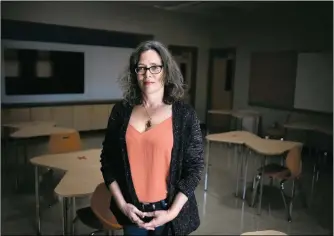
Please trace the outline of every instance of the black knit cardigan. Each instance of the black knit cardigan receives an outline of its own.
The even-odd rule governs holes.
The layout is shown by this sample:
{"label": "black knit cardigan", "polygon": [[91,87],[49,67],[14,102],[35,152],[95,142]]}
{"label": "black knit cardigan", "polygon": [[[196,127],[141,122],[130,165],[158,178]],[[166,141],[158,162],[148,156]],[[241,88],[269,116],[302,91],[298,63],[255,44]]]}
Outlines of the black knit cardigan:
{"label": "black knit cardigan", "polygon": [[[199,120],[193,108],[189,105],[179,101],[173,103],[172,108],[173,136],[173,146],[171,156],[170,172],[167,181],[168,185],[168,204],[171,205],[177,193],[182,191],[188,198],[188,200],[176,218],[167,225],[168,234],[187,235],[196,230],[200,224],[197,202],[195,198],[194,191],[200,181],[204,167],[204,160],[203,155],[204,151],[202,135],[200,128]],[[115,104],[110,115],[106,133],[101,154],[101,169],[104,180],[107,187],[116,180],[126,201],[134,205],[140,209],[140,204],[136,194],[132,180],[126,145],[125,135],[133,107],[123,100]],[[117,207],[113,198],[110,207],[116,218],[121,225],[132,224],[129,220]]]}

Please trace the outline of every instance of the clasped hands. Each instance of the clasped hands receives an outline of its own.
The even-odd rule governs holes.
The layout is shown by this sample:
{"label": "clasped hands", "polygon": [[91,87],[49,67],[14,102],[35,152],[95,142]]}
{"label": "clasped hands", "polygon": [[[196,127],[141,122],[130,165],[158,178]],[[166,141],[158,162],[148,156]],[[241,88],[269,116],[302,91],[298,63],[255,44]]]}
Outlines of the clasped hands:
{"label": "clasped hands", "polygon": [[[174,218],[178,215],[169,210],[159,210],[151,212],[143,212],[139,210],[134,205],[127,203],[122,207],[122,211],[132,222],[136,224],[141,228],[143,228],[147,230],[153,230],[158,227],[163,225],[174,219]],[[153,219],[149,222],[145,223],[142,219],[146,217],[153,217]]]}

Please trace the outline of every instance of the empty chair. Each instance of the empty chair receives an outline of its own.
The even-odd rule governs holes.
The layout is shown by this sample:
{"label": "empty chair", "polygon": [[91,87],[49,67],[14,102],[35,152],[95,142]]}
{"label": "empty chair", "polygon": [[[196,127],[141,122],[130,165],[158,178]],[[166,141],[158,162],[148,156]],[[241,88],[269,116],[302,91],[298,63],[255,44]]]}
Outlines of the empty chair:
{"label": "empty chair", "polygon": [[79,132],[74,130],[72,131],[74,132],[59,133],[55,133],[50,135],[49,141],[48,148],[50,154],[54,154],[70,152],[77,151],[81,150],[82,146]]}
{"label": "empty chair", "polygon": [[117,220],[113,214],[110,209],[111,194],[103,182],[96,187],[96,188],[91,198],[91,202],[90,207],[81,208],[76,211],[77,215],[74,220],[74,224],[77,220],[79,220],[86,225],[92,228],[97,230],[93,232],[89,235],[94,235],[95,233],[104,232],[110,232],[113,236],[114,230],[121,230],[122,226],[118,224]]}
{"label": "empty chair", "polygon": [[[304,206],[306,207],[306,200],[305,196],[302,191],[301,183],[300,179],[302,170],[301,149],[302,148],[296,147],[289,151],[285,160],[285,166],[277,164],[272,163],[264,166],[264,169],[260,168],[256,178],[254,178],[252,198],[251,203],[252,208],[255,204],[255,201],[258,190],[258,186],[260,181],[262,177],[261,175],[262,171],[264,176],[270,177],[270,185],[272,185],[274,179],[280,180],[280,189],[284,204],[287,211],[287,217],[289,222],[291,222],[291,217],[294,197],[295,195],[295,184],[296,180],[301,194]],[[293,180],[292,187],[292,192],[290,198],[289,196],[290,200],[287,204],[287,197],[284,192],[284,183],[288,180]]]}

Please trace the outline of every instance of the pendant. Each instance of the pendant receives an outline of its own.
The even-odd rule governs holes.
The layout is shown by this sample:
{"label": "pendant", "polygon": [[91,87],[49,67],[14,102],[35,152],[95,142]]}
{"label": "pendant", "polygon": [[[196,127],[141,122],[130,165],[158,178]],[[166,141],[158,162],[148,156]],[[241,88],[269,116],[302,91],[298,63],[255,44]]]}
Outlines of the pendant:
{"label": "pendant", "polygon": [[148,130],[151,126],[151,120],[148,120],[146,123],[146,130]]}

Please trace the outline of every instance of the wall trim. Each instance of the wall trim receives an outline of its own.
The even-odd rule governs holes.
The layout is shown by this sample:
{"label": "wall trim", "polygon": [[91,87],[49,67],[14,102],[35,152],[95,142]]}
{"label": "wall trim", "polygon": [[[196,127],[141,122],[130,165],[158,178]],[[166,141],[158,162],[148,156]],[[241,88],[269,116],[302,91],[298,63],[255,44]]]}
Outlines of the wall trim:
{"label": "wall trim", "polygon": [[41,107],[45,107],[64,106],[85,105],[96,105],[109,104],[113,104],[118,102],[122,100],[123,99],[114,99],[112,100],[95,100],[77,101],[73,101],[55,102],[35,103],[2,103],[1,106],[2,109],[17,108],[24,108]]}
{"label": "wall trim", "polygon": [[28,41],[49,42],[87,45],[104,46],[115,47],[134,48],[138,46],[141,42],[154,39],[154,36],[150,34],[144,34],[125,32],[96,29],[50,24],[33,22],[2,19],[1,22],[1,38],[4,39]]}

